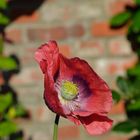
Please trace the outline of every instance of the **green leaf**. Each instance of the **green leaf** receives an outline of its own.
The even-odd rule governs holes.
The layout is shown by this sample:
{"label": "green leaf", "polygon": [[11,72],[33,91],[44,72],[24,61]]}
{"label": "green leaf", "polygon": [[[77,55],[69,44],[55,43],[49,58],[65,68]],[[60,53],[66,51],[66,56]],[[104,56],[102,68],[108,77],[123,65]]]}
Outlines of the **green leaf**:
{"label": "green leaf", "polygon": [[131,110],[140,110],[140,99],[138,100],[134,100],[128,104],[127,105],[126,109],[130,111]]}
{"label": "green leaf", "polygon": [[114,99],[115,103],[118,103],[120,101],[121,97],[119,93],[117,91],[113,90],[112,89],[112,93],[113,101]]}
{"label": "green leaf", "polygon": [[137,64],[136,66],[132,68],[127,70],[127,74],[133,76],[140,77],[140,64]]}
{"label": "green leaf", "polygon": [[1,12],[0,15],[0,25],[7,25],[9,22],[9,18],[3,14]]}
{"label": "green leaf", "polygon": [[135,128],[135,126],[132,121],[123,121],[125,122],[121,122],[114,126],[113,131],[121,132],[125,133],[129,133],[133,131]]}
{"label": "green leaf", "polygon": [[27,114],[27,112],[23,106],[19,104],[15,106],[16,113],[16,117],[21,117]]}
{"label": "green leaf", "polygon": [[117,84],[121,91],[125,93],[128,93],[129,91],[129,86],[127,81],[128,80],[123,77],[119,76],[117,79]]}
{"label": "green leaf", "polygon": [[13,118],[18,117],[22,117],[26,115],[27,113],[27,112],[22,105],[18,104],[17,105],[10,107],[9,111],[8,109],[7,117],[12,119]]}
{"label": "green leaf", "polygon": [[140,10],[139,10],[135,13],[132,24],[132,29],[134,33],[136,33],[140,32]]}
{"label": "green leaf", "polygon": [[9,135],[16,132],[17,131],[17,127],[15,123],[8,121],[2,121],[4,122],[0,122],[0,137],[8,136]]}
{"label": "green leaf", "polygon": [[125,11],[125,12],[120,13],[116,15],[113,17],[112,18],[110,22],[110,25],[113,27],[119,27],[127,23],[131,16],[131,13],[129,11]]}
{"label": "green leaf", "polygon": [[13,58],[9,57],[0,56],[0,70],[8,70],[6,71],[10,70],[14,70],[18,68],[16,67],[18,67],[16,62]]}
{"label": "green leaf", "polygon": [[0,95],[0,113],[2,113],[9,107],[12,102],[12,96],[9,92],[8,94],[2,95]]}
{"label": "green leaf", "polygon": [[5,9],[7,6],[7,0],[0,0],[0,8],[1,8]]}
{"label": "green leaf", "polygon": [[138,5],[140,5],[140,0],[135,0],[135,3]]}
{"label": "green leaf", "polygon": [[4,41],[2,35],[0,35],[0,56],[3,52],[4,44]]}

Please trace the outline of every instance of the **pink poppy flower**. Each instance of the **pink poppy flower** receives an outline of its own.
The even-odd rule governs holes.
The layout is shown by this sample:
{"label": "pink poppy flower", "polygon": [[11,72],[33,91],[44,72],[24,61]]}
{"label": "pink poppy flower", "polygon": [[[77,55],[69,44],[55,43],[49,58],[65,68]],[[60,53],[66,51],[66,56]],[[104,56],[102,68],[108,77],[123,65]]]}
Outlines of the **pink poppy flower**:
{"label": "pink poppy flower", "polygon": [[35,58],[38,62],[45,77],[44,81],[44,98],[45,102],[49,109],[58,114],[70,120],[78,125],[83,124],[89,134],[95,135],[103,133],[110,129],[112,125],[112,121],[107,117],[107,113],[110,111],[112,104],[112,95],[110,90],[106,83],[96,74],[86,61],[76,57],[69,59],[60,54],[56,41],[49,41],[48,43],[43,45],[37,50],[35,54]]}

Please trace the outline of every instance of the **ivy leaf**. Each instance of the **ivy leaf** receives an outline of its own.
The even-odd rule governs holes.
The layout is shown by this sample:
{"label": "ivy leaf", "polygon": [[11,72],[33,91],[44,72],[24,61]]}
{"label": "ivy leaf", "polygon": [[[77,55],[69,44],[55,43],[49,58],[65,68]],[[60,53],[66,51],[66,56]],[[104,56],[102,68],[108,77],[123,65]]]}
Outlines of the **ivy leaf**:
{"label": "ivy leaf", "polygon": [[117,91],[113,90],[112,91],[112,96],[115,103],[118,103],[120,101],[121,97],[119,93]]}
{"label": "ivy leaf", "polygon": [[10,108],[7,113],[7,115],[6,113],[7,117],[13,119],[11,118],[19,117],[23,117],[27,115],[27,112],[22,105],[18,104],[17,105],[10,107]]}
{"label": "ivy leaf", "polygon": [[0,56],[0,70],[7,70],[5,71],[17,69],[17,67],[18,67],[16,62],[13,58],[9,57]]}
{"label": "ivy leaf", "polygon": [[3,53],[4,43],[2,36],[0,34],[0,55]]}
{"label": "ivy leaf", "polygon": [[0,0],[0,8],[1,8],[5,9],[7,6],[7,1],[5,0]]}
{"label": "ivy leaf", "polygon": [[134,100],[128,104],[127,105],[127,110],[140,110],[140,99],[138,100]]}
{"label": "ivy leaf", "polygon": [[133,76],[140,77],[140,64],[137,64],[136,66],[132,68],[127,70],[127,74],[131,76]]}
{"label": "ivy leaf", "polygon": [[125,12],[120,13],[116,15],[113,17],[112,18],[110,22],[110,25],[113,27],[119,27],[127,23],[128,21],[131,17],[131,13],[129,11],[125,11]]}
{"label": "ivy leaf", "polygon": [[8,136],[9,135],[16,132],[17,131],[17,127],[16,124],[10,121],[2,121],[4,122],[0,122],[0,137]]}
{"label": "ivy leaf", "polygon": [[9,22],[9,18],[5,15],[1,13],[0,14],[0,25],[7,25]]}
{"label": "ivy leaf", "polygon": [[135,0],[135,3],[138,5],[140,5],[140,0]]}
{"label": "ivy leaf", "polygon": [[0,95],[0,113],[2,113],[9,107],[12,102],[12,96],[9,92],[8,94],[2,95]]}
{"label": "ivy leaf", "polygon": [[135,13],[132,24],[132,29],[134,33],[139,33],[140,31],[140,10],[139,10]]}
{"label": "ivy leaf", "polygon": [[135,128],[135,124],[134,126],[133,122],[128,120],[128,121],[121,122],[114,126],[113,131],[121,132],[125,133],[129,133],[133,131]]}
{"label": "ivy leaf", "polygon": [[117,84],[121,91],[127,94],[128,92],[129,94],[129,87],[127,79],[126,79],[123,77],[119,76],[117,79]]}
{"label": "ivy leaf", "polygon": [[26,115],[27,113],[27,112],[23,106],[19,104],[18,103],[15,107],[16,113],[16,117],[21,117]]}

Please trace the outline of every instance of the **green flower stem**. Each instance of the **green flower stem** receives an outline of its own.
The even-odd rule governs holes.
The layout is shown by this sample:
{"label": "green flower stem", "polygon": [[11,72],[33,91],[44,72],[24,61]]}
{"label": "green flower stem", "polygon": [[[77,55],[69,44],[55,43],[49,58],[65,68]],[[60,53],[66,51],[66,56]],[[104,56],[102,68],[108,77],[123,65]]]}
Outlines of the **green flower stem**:
{"label": "green flower stem", "polygon": [[58,129],[59,119],[60,117],[57,113],[56,116],[54,126],[53,139],[53,140],[57,140],[58,134]]}

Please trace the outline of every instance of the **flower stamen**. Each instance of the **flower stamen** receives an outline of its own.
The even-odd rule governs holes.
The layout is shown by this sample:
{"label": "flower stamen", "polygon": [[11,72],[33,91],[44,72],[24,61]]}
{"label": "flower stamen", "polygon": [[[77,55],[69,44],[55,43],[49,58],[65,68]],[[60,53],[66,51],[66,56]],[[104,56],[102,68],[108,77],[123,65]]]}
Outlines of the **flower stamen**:
{"label": "flower stamen", "polygon": [[73,99],[77,96],[78,92],[78,88],[77,85],[72,82],[68,81],[63,81],[61,87],[61,95],[64,99],[68,100],[72,100]]}

